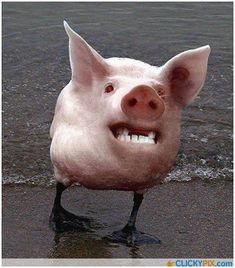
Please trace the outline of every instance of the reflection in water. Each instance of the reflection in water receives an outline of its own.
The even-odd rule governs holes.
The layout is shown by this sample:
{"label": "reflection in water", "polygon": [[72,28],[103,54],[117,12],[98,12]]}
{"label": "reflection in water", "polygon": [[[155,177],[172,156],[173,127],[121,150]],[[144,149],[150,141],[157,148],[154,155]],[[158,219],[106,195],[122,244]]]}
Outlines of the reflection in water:
{"label": "reflection in water", "polygon": [[129,257],[132,258],[141,258],[140,254],[139,253],[139,247],[138,246],[134,246],[130,248]]}
{"label": "reflection in water", "polygon": [[48,254],[49,259],[50,258],[102,258],[112,258],[111,254],[109,250],[109,245],[103,240],[88,233],[67,232],[60,234],[56,234],[54,238],[54,245]]}
{"label": "reflection in water", "polygon": [[124,248],[126,258],[142,258],[138,252],[140,248],[136,246],[130,247],[118,244],[115,244],[99,237],[93,234],[88,233],[84,232],[83,233],[73,232],[67,232],[60,234],[55,234],[54,239],[54,244],[48,253],[48,258],[113,258],[113,252],[115,252],[115,249]]}

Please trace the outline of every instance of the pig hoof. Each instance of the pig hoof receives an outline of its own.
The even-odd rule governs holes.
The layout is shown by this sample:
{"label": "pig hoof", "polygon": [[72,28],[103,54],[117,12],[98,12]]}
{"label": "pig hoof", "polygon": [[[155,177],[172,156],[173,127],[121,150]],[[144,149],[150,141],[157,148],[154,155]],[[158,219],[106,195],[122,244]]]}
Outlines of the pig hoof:
{"label": "pig hoof", "polygon": [[131,246],[147,244],[161,244],[161,240],[153,236],[139,231],[134,227],[132,228],[124,227],[122,230],[113,232],[112,234],[106,237],[109,240],[115,243],[120,243],[128,245],[126,246]]}
{"label": "pig hoof", "polygon": [[49,220],[49,224],[52,230],[59,233],[62,232],[75,230],[82,231],[92,231],[91,228],[91,220],[85,217],[81,216],[77,216],[67,211],[61,206],[58,207],[54,207],[51,213]]}

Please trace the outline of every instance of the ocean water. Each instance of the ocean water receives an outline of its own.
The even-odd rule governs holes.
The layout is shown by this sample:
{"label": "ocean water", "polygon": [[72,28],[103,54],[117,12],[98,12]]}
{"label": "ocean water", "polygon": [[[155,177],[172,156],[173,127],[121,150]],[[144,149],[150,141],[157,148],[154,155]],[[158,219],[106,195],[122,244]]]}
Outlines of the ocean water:
{"label": "ocean water", "polygon": [[49,185],[54,184],[53,172],[49,156],[49,148],[50,144],[49,129],[53,116],[56,100],[61,90],[68,82],[70,78],[67,37],[62,24],[64,19],[96,49],[105,57],[117,56],[135,58],[159,66],[178,53],[188,49],[210,44],[212,51],[209,60],[207,80],[202,91],[193,104],[184,111],[182,121],[181,146],[174,169],[165,180],[189,181],[196,178],[209,180],[232,179],[233,139],[233,103],[232,99],[233,87],[233,9],[232,3],[162,3],[67,3],[9,3],[3,3],[2,53],[3,57],[2,96],[2,167],[4,184],[12,184],[22,183],[40,185]]}

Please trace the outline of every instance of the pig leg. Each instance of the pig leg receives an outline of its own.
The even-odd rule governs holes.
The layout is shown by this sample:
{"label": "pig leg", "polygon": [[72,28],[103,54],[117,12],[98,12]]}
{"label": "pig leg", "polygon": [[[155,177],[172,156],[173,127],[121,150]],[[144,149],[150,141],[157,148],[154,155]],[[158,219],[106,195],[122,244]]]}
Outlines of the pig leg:
{"label": "pig leg", "polygon": [[120,243],[124,243],[130,246],[134,245],[147,244],[160,244],[161,242],[159,239],[152,236],[139,231],[136,229],[135,224],[138,211],[143,199],[143,194],[140,194],[135,192],[134,195],[134,200],[133,198],[134,203],[132,211],[127,224],[124,227],[124,228],[119,231],[115,231],[112,235],[108,236],[108,239],[112,240],[114,242]]}
{"label": "pig leg", "polygon": [[65,186],[61,183],[57,183],[56,188],[56,196],[54,200],[54,203],[52,211],[50,216],[49,223],[50,227],[56,232],[62,232],[71,230],[75,230],[86,231],[90,230],[90,223],[91,223],[90,219],[81,216],[77,216],[65,210],[61,205],[61,196],[63,192],[67,187]]}

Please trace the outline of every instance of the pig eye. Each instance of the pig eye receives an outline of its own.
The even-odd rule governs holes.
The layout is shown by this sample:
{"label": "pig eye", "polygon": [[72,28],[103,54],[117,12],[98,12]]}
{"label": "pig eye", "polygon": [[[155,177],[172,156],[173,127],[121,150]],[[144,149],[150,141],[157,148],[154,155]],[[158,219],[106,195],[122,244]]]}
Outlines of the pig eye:
{"label": "pig eye", "polygon": [[113,91],[114,89],[113,85],[112,84],[108,84],[105,88],[105,93],[109,93]]}

